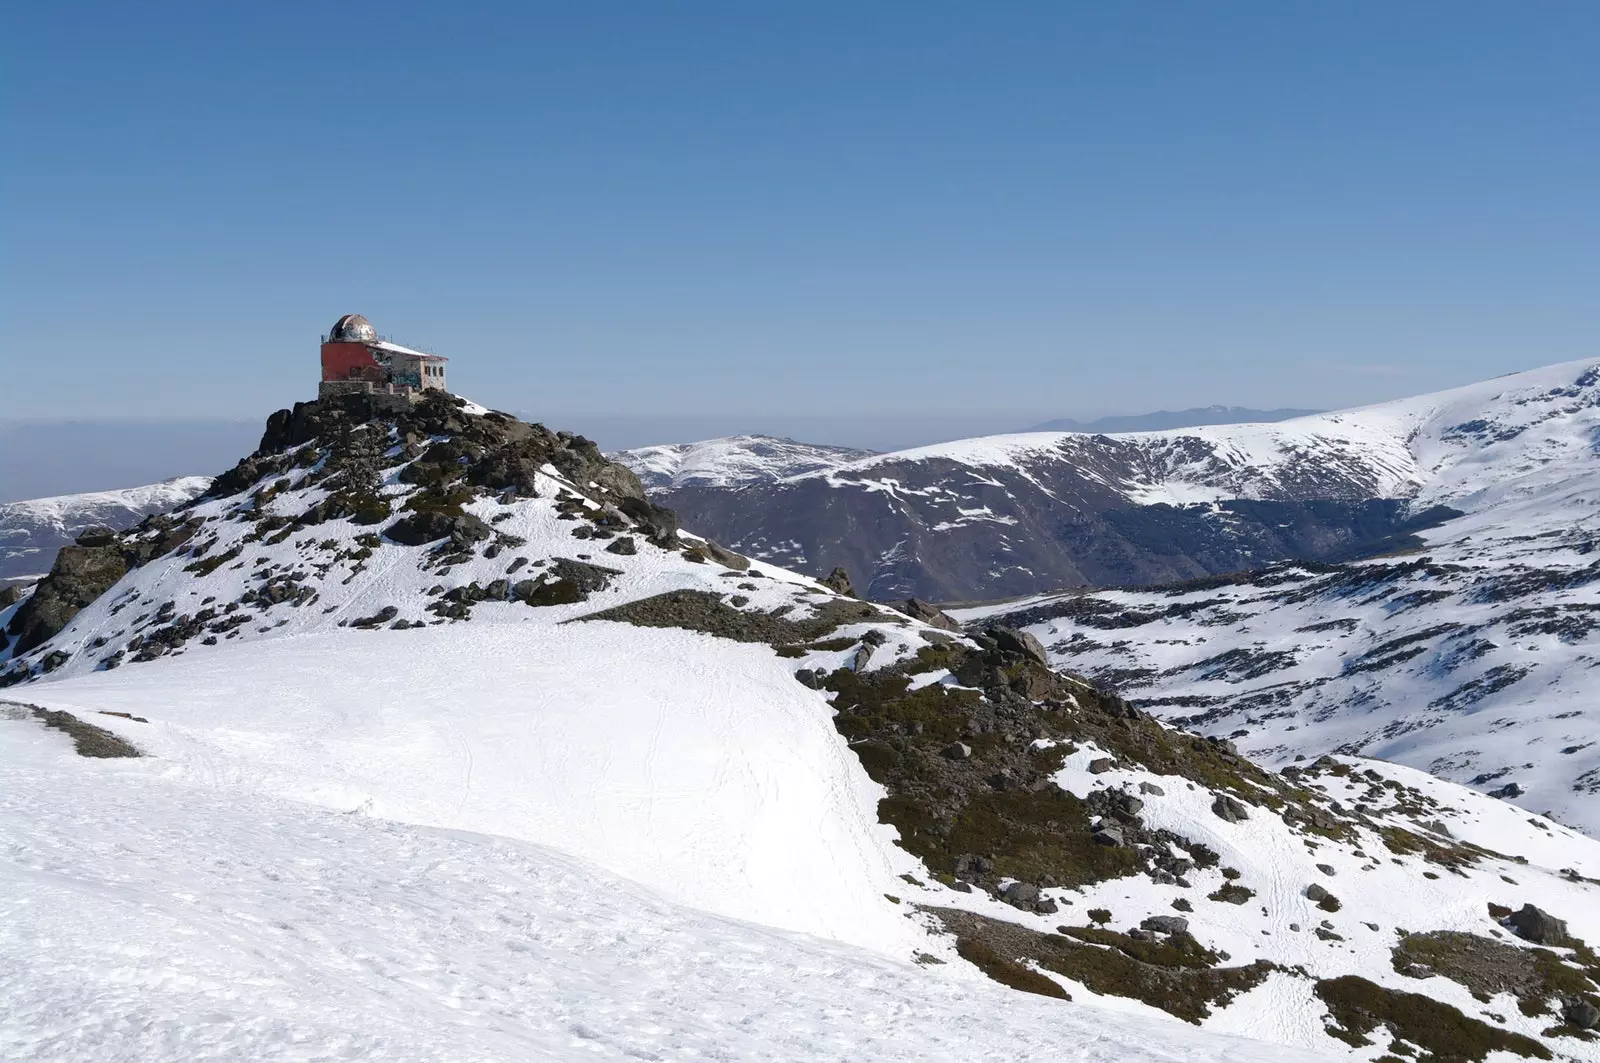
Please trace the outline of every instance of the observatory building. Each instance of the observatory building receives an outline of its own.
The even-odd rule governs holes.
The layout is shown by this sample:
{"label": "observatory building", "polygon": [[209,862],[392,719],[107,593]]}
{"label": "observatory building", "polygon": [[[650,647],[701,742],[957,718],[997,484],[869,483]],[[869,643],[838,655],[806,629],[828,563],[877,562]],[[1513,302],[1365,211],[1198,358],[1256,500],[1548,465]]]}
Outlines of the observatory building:
{"label": "observatory building", "polygon": [[414,350],[380,339],[370,322],[358,313],[341,316],[322,341],[319,398],[352,393],[382,394],[413,401],[429,389],[446,390],[445,365],[447,358]]}

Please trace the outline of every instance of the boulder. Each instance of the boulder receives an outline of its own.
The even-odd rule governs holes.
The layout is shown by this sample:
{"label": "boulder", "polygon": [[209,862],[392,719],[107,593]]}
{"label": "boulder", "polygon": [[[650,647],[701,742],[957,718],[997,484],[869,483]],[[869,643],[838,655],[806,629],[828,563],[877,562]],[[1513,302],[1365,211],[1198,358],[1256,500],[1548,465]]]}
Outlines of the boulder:
{"label": "boulder", "polygon": [[1039,899],[1039,888],[1029,883],[1018,881],[1010,884],[1002,892],[1002,899],[1012,906],[1026,910],[1032,909]]}
{"label": "boulder", "polygon": [[1121,830],[1111,827],[1104,827],[1094,830],[1091,837],[1094,843],[1108,847],[1122,847],[1126,844],[1124,835]]}
{"label": "boulder", "polygon": [[857,597],[850,578],[845,569],[841,567],[835,567],[829,575],[819,581],[822,585],[839,594],[853,597]]}
{"label": "boulder", "polygon": [[954,760],[964,760],[972,756],[972,749],[968,744],[957,742],[946,747],[943,751],[943,755],[948,758]]}
{"label": "boulder", "polygon": [[1088,771],[1092,774],[1103,774],[1112,770],[1115,766],[1115,762],[1112,758],[1106,757],[1102,757],[1091,760],[1088,766]]}
{"label": "boulder", "polygon": [[1139,791],[1144,794],[1155,796],[1164,796],[1165,792],[1163,788],[1158,785],[1147,782],[1141,782],[1139,785]]}
{"label": "boulder", "polygon": [[1518,936],[1536,944],[1559,947],[1570,945],[1571,940],[1568,934],[1566,922],[1530,904],[1525,905],[1508,917],[1506,923]]}
{"label": "boulder", "polygon": [[1145,930],[1168,935],[1188,932],[1189,922],[1186,918],[1179,916],[1151,916],[1143,919],[1140,924],[1140,928]]}
{"label": "boulder", "polygon": [[622,556],[629,556],[637,554],[637,545],[634,537],[625,535],[618,537],[606,546],[605,551]]}
{"label": "boulder", "polygon": [[1308,899],[1314,902],[1320,902],[1326,899],[1330,894],[1325,888],[1318,884],[1311,884],[1304,889],[1304,896]]}
{"label": "boulder", "polygon": [[1048,668],[1048,657],[1044,647],[1037,638],[1027,632],[1003,627],[991,627],[984,632],[997,646],[1003,652],[1023,655]]}
{"label": "boulder", "polygon": [[1563,1017],[1568,1025],[1580,1030],[1593,1030],[1600,1026],[1600,1008],[1585,1000],[1580,999],[1569,1004],[1564,1010]]}
{"label": "boulder", "polygon": [[894,605],[901,612],[928,625],[958,633],[962,629],[957,622],[933,604],[917,598],[909,598]]}
{"label": "boulder", "polygon": [[1224,794],[1218,794],[1211,808],[1215,815],[1227,822],[1237,822],[1246,820],[1250,817],[1246,806],[1232,797]]}
{"label": "boulder", "polygon": [[116,541],[116,533],[112,528],[101,526],[94,526],[85,529],[75,537],[76,544],[80,546],[91,547],[110,546]]}
{"label": "boulder", "polygon": [[748,570],[751,563],[749,559],[722,546],[709,539],[705,539],[701,547],[709,557],[726,568],[742,572]]}

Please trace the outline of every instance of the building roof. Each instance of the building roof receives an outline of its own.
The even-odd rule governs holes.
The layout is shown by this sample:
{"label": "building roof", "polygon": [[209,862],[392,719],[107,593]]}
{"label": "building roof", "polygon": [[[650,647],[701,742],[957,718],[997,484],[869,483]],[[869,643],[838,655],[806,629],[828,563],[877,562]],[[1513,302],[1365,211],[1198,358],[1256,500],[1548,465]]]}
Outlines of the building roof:
{"label": "building roof", "polygon": [[449,360],[445,357],[421,352],[385,341],[373,340],[366,344],[372,349],[385,351],[392,354],[398,354],[416,358],[421,360],[433,362],[444,362]]}
{"label": "building roof", "polygon": [[357,314],[346,314],[338,319],[328,335],[328,342],[373,342],[378,339],[374,328],[364,316]]}

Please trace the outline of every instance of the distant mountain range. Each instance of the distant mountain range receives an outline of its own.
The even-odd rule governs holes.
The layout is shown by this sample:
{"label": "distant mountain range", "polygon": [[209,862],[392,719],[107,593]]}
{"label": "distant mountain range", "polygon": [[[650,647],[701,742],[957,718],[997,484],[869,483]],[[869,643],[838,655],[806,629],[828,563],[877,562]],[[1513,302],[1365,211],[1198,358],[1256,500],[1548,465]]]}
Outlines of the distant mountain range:
{"label": "distant mountain range", "polygon": [[190,476],[134,488],[50,497],[0,504],[0,579],[15,579],[48,573],[57,550],[90,526],[105,526],[117,531],[131,526],[150,514],[166,511],[201,494],[212,483],[210,477]]}
{"label": "distant mountain range", "polygon": [[1097,433],[1121,433],[1165,430],[1197,426],[1276,422],[1324,412],[1319,410],[1285,408],[1270,410],[1260,410],[1234,406],[1213,405],[1177,411],[1159,411],[1146,414],[1109,416],[1086,422],[1068,418],[1048,421],[1032,427],[1029,431],[1047,431]]}

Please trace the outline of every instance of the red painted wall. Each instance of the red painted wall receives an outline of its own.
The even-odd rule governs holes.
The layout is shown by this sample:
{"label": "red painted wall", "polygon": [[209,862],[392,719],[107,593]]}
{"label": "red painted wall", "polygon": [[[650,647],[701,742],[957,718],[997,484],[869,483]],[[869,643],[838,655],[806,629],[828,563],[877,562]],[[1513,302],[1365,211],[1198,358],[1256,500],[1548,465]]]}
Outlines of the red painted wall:
{"label": "red painted wall", "polygon": [[382,371],[365,344],[354,342],[330,342],[321,345],[322,381],[341,381],[355,379],[366,379],[382,383]]}

